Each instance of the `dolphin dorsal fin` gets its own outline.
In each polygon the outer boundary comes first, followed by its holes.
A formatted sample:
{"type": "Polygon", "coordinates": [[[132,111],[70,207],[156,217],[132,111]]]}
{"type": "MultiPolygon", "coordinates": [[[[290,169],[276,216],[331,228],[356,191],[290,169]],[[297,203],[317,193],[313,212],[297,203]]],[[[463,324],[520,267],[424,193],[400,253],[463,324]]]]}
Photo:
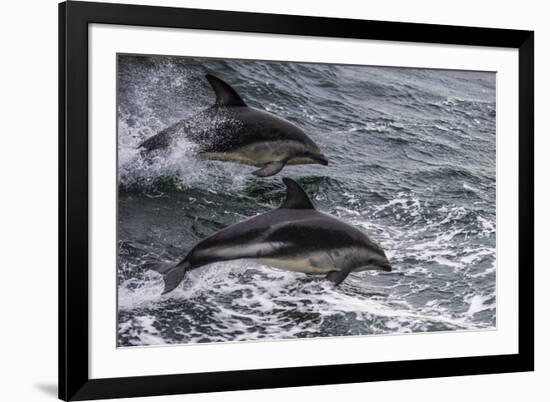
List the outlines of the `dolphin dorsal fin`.
{"type": "Polygon", "coordinates": [[[295,209],[315,209],[309,198],[300,185],[293,180],[288,178],[282,178],[283,181],[287,188],[286,198],[284,202],[280,208],[295,209]]]}
{"type": "Polygon", "coordinates": [[[232,106],[246,106],[245,102],[242,99],[238,94],[232,87],[222,80],[210,74],[206,74],[207,79],[211,85],[216,95],[216,106],[223,106],[227,107],[232,106]]]}

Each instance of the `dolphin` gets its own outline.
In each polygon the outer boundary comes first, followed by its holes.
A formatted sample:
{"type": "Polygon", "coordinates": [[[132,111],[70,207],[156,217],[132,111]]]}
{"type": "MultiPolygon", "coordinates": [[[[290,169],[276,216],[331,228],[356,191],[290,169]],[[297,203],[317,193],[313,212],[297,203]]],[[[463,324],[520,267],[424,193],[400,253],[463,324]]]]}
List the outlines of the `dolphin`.
{"type": "Polygon", "coordinates": [[[178,286],[187,272],[212,263],[243,259],[254,260],[262,264],[288,270],[312,274],[323,274],[337,286],[352,272],[371,270],[391,271],[391,266],[382,248],[359,229],[336,218],[316,210],[304,190],[294,181],[288,178],[282,178],[286,188],[286,198],[283,204],[278,208],[230,226],[201,241],[192,248],[182,260],[176,263],[163,263],[147,267],[162,274],[164,279],[164,287],[163,294],[170,292],[178,286]]]}
{"type": "Polygon", "coordinates": [[[138,146],[147,152],[167,148],[182,135],[198,146],[198,155],[206,159],[235,162],[260,167],[252,173],[260,178],[277,174],[285,165],[306,164],[316,164],[327,165],[328,161],[319,148],[301,129],[291,122],[263,110],[249,107],[232,87],[217,77],[207,73],[206,77],[215,92],[216,100],[214,105],[200,112],[189,119],[178,122],[146,140],[138,146]]]}

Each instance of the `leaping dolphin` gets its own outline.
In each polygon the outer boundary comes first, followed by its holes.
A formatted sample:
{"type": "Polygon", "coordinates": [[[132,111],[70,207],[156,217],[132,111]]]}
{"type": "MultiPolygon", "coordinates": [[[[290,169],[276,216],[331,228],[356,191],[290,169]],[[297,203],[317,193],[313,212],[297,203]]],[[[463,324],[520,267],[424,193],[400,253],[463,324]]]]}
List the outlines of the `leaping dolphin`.
{"type": "Polygon", "coordinates": [[[234,162],[261,167],[252,174],[262,177],[276,175],[285,165],[304,164],[318,164],[327,165],[328,161],[314,142],[296,125],[271,113],[248,106],[231,86],[214,76],[207,73],[206,77],[216,94],[216,101],[214,105],[187,120],[176,123],[140,144],[145,151],[150,151],[167,148],[174,141],[183,136],[198,145],[198,152],[201,157],[208,159],[234,162]]]}
{"type": "Polygon", "coordinates": [[[196,244],[179,263],[166,263],[148,267],[164,275],[164,295],[176,288],[188,271],[216,262],[244,259],[250,259],[266,265],[288,270],[312,274],[326,274],[326,278],[338,286],[351,272],[367,270],[391,271],[391,266],[382,248],[360,230],[329,215],[317,211],[304,191],[296,182],[288,178],[282,178],[286,188],[286,198],[283,204],[278,208],[230,226],[196,244]]]}

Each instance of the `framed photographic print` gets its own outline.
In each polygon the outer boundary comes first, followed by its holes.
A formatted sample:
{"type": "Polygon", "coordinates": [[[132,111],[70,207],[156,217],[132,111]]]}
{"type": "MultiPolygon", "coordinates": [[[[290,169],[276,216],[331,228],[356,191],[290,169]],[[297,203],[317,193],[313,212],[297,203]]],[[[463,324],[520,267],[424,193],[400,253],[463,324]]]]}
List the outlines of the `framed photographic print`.
{"type": "Polygon", "coordinates": [[[533,261],[533,200],[534,32],[527,31],[80,2],[59,4],[60,249],[59,258],[59,398],[78,400],[525,371],[534,370],[533,261]]]}

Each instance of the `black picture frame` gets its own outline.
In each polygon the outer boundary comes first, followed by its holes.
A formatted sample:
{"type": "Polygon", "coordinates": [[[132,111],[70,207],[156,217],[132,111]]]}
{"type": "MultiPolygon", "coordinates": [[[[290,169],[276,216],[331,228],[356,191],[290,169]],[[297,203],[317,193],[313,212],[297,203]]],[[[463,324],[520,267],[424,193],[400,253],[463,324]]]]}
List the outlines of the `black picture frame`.
{"type": "Polygon", "coordinates": [[[533,31],[312,17],[130,5],[70,1],[59,5],[59,398],[66,400],[83,400],[283,387],[511,372],[534,371],[534,36],[533,31]],[[403,361],[221,372],[96,379],[89,379],[88,322],[88,98],[88,26],[92,23],[296,35],[514,48],[519,50],[519,150],[519,258],[517,263],[519,279],[519,341],[517,354],[403,361]]]}

